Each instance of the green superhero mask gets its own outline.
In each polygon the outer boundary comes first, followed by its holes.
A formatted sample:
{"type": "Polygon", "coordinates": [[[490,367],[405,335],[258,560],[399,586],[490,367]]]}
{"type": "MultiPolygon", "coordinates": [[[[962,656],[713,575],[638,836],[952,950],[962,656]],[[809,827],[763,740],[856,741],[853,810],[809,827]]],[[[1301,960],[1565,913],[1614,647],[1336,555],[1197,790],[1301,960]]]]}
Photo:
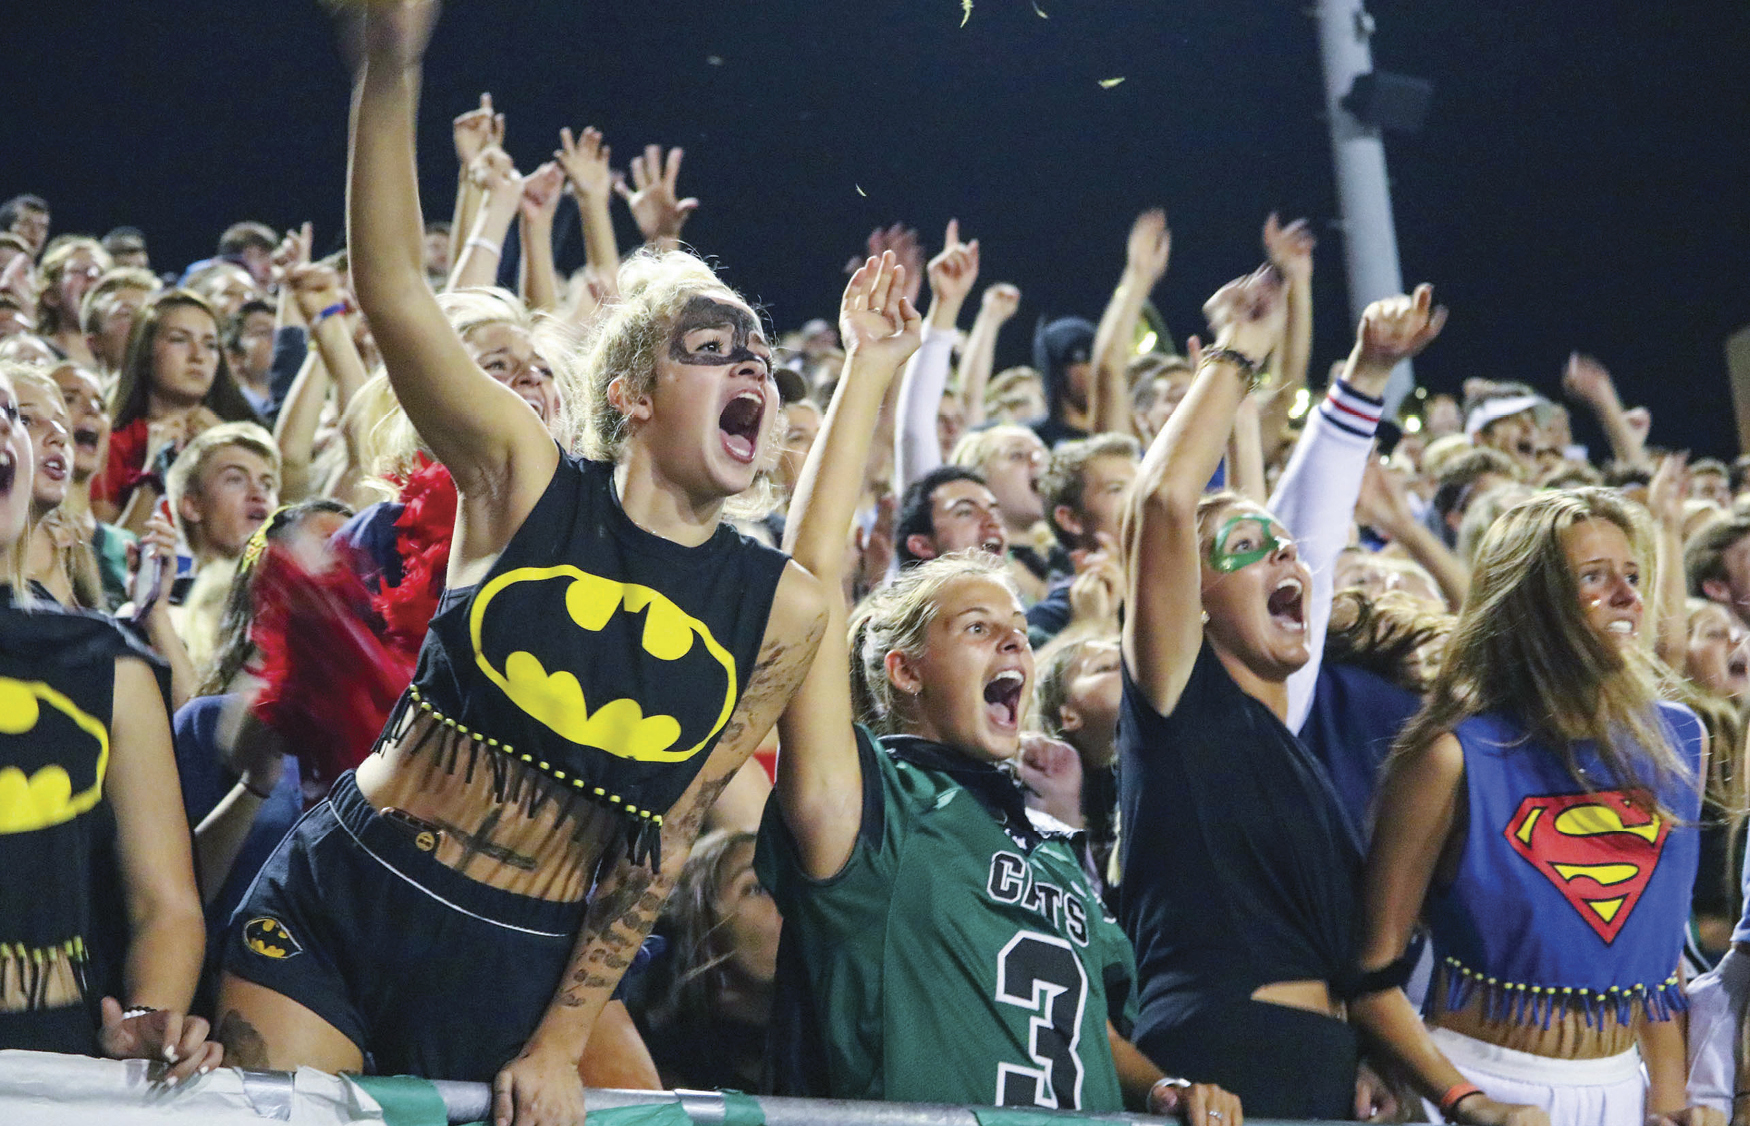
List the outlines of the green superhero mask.
{"type": "Polygon", "coordinates": [[[1231,573],[1269,557],[1290,541],[1276,537],[1272,521],[1253,512],[1234,516],[1224,522],[1214,537],[1210,551],[1210,565],[1217,573],[1231,573]],[[1236,532],[1257,545],[1238,551],[1230,551],[1227,545],[1236,532]]]}

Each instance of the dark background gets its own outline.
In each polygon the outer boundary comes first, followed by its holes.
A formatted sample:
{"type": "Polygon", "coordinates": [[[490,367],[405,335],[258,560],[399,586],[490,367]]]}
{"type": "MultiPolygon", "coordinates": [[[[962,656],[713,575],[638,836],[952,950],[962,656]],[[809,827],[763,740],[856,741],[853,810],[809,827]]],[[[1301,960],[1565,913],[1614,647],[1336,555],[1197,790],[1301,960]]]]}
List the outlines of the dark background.
{"type": "MultiPolygon", "coordinates": [[[[1259,259],[1257,231],[1267,210],[1312,217],[1320,231],[1314,376],[1348,348],[1350,333],[1313,21],[1297,0],[1038,0],[978,0],[965,29],[958,0],[717,0],[713,2],[452,1],[428,59],[420,153],[428,213],[448,218],[455,172],[447,122],[489,89],[509,119],[508,148],[526,172],[550,154],[560,126],[600,125],[622,165],[646,141],[686,147],[681,190],[704,201],[685,233],[743,291],[767,304],[780,330],[835,311],[843,264],[871,227],[901,218],[923,229],[932,253],[950,214],[984,246],[983,283],[1012,279],[1026,295],[1000,346],[999,365],[1025,360],[1036,315],[1072,311],[1096,319],[1121,266],[1127,224],[1144,205],[1165,205],[1175,234],[1172,267],[1155,297],[1177,337],[1199,329],[1202,298],[1259,259]]],[[[1681,4],[1374,0],[1376,65],[1433,79],[1435,107],[1421,136],[1387,141],[1405,280],[1431,280],[1453,316],[1444,336],[1417,364],[1424,385],[1453,391],[1466,376],[1525,379],[1551,392],[1570,348],[1595,352],[1616,372],[1625,400],[1654,409],[1654,442],[1726,456],[1736,453],[1721,338],[1750,317],[1750,6],[1725,0],[1681,4]]],[[[7,78],[0,116],[0,197],[27,190],[50,198],[56,231],[143,227],[160,270],[206,255],[230,220],[315,221],[319,250],[337,246],[341,217],[347,84],[324,16],[312,2],[133,3],[31,5],[28,19],[6,21],[7,78]]],[[[634,236],[621,210],[622,246],[634,236]]]]}

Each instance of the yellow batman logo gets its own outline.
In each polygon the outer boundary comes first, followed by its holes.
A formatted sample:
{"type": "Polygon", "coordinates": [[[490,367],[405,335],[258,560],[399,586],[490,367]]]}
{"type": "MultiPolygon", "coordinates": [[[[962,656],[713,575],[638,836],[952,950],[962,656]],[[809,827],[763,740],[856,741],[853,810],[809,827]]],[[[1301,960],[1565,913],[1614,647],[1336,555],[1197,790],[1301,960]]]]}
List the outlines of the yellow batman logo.
{"type": "Polygon", "coordinates": [[[489,581],[475,597],[470,614],[470,634],[478,668],[520,709],[571,743],[598,748],[619,757],[648,762],[678,762],[692,757],[723,729],[735,707],[738,686],[735,658],[717,642],[708,627],[654,588],[602,578],[566,564],[552,567],[514,569],[489,581]],[[683,735],[683,720],[667,714],[645,715],[641,701],[628,697],[608,699],[592,707],[577,676],[564,668],[548,669],[537,655],[521,648],[510,652],[499,669],[482,646],[483,624],[492,601],[515,584],[569,579],[564,598],[566,613],[577,626],[592,634],[601,633],[620,613],[645,615],[638,640],[643,652],[663,663],[678,662],[700,646],[726,677],[722,703],[708,731],[692,745],[676,748],[683,735]]]}
{"type": "Polygon", "coordinates": [[[251,951],[267,958],[280,959],[292,957],[302,952],[302,948],[282,922],[270,917],[258,917],[247,921],[243,933],[246,947],[251,951]]]}
{"type": "Polygon", "coordinates": [[[75,792],[71,775],[65,766],[55,763],[44,765],[28,775],[16,765],[0,766],[0,834],[31,832],[67,822],[92,808],[100,800],[110,752],[109,733],[103,724],[77,706],[72,700],[44,682],[0,677],[0,737],[22,736],[37,728],[45,703],[95,740],[98,746],[94,775],[88,787],[75,792]]]}

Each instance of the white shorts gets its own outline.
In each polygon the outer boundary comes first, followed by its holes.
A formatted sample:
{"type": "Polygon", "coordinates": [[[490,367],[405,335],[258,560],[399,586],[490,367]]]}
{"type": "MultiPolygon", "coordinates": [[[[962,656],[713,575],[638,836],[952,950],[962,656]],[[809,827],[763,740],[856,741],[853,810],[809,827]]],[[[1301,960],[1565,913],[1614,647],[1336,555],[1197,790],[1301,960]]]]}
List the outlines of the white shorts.
{"type": "Polygon", "coordinates": [[[1730,949],[1715,969],[1692,980],[1687,987],[1689,1002],[1688,1035],[1688,1101],[1693,1105],[1712,1107],[1731,1117],[1736,1079],[1736,1055],[1740,1022],[1750,990],[1750,958],[1730,949]]]}
{"type": "MultiPolygon", "coordinates": [[[[1432,1040],[1466,1079],[1481,1088],[1489,1098],[1505,1103],[1538,1106],[1548,1113],[1552,1126],[1643,1126],[1646,1082],[1638,1047],[1606,1058],[1574,1060],[1546,1057],[1493,1045],[1446,1029],[1429,1029],[1432,1040]]],[[[1428,1106],[1430,1122],[1443,1122],[1437,1107],[1428,1106]]]]}

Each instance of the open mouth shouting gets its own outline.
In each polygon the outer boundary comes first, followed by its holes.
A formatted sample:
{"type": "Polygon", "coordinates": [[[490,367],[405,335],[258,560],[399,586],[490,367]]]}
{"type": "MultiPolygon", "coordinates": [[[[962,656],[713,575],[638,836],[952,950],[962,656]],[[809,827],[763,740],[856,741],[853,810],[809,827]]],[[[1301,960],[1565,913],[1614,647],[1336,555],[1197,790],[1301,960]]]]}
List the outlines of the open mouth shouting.
{"type": "Polygon", "coordinates": [[[99,432],[96,428],[83,427],[74,430],[72,436],[73,446],[80,451],[88,451],[94,454],[98,448],[99,440],[99,432]]]}
{"type": "Polygon", "coordinates": [[[733,459],[744,464],[752,464],[756,457],[766,403],[764,395],[754,390],[744,390],[731,399],[720,414],[719,428],[724,449],[733,459]]]}
{"type": "Polygon", "coordinates": [[[50,453],[43,457],[39,465],[39,472],[47,479],[56,482],[63,482],[67,479],[69,470],[67,460],[64,456],[58,453],[50,453]]]}
{"type": "Polygon", "coordinates": [[[983,694],[986,715],[994,727],[1006,732],[1018,731],[1024,690],[1026,685],[1026,676],[1020,669],[1008,668],[997,673],[985,686],[983,694]]]}
{"type": "Polygon", "coordinates": [[[1304,585],[1298,577],[1283,578],[1271,592],[1266,603],[1266,608],[1272,622],[1278,628],[1292,632],[1304,632],[1306,627],[1304,604],[1304,585]]]}
{"type": "Polygon", "coordinates": [[[0,496],[6,496],[10,494],[17,478],[17,465],[15,455],[9,450],[0,450],[0,496]]]}

